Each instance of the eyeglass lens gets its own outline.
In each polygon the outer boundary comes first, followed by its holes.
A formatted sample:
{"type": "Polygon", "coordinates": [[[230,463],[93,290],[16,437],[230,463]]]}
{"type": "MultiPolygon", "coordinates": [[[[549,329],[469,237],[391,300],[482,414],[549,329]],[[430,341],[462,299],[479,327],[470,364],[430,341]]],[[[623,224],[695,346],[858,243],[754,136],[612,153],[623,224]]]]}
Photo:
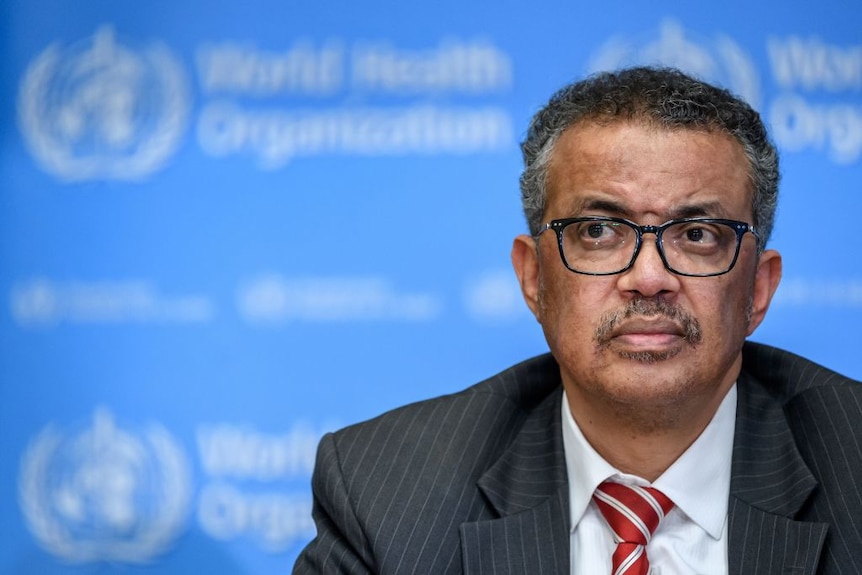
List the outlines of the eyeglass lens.
{"type": "MultiPolygon", "coordinates": [[[[726,272],[735,257],[738,238],[736,229],[730,224],[695,221],[674,223],[662,229],[660,233],[659,249],[663,251],[666,264],[675,271],[685,274],[704,275],[726,272]]],[[[574,270],[586,273],[601,274],[615,273],[623,270],[631,263],[637,248],[637,230],[629,224],[613,221],[585,221],[572,223],[563,228],[562,235],[563,254],[567,265],[574,270]]]]}

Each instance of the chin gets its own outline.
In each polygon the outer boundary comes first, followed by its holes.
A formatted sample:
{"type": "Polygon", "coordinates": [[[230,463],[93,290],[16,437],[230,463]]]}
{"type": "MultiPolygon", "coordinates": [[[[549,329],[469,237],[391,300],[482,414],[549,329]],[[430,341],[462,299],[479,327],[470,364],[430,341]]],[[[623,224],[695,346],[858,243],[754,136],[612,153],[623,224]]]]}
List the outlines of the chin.
{"type": "Polygon", "coordinates": [[[657,350],[620,350],[616,352],[620,358],[642,364],[655,364],[675,358],[682,350],[681,346],[676,348],[657,350]]]}

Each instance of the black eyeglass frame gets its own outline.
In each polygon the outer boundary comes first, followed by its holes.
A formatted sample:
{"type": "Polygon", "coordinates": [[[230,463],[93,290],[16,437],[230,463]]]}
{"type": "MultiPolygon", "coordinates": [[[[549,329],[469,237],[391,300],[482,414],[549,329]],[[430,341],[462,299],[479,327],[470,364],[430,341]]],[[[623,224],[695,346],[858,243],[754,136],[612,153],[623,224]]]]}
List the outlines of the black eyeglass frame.
{"type": "Polygon", "coordinates": [[[634,264],[642,247],[644,234],[656,234],[656,246],[665,268],[672,273],[682,276],[691,277],[712,277],[726,274],[733,269],[737,261],[743,237],[748,232],[752,233],[759,243],[760,236],[754,226],[745,222],[735,220],[715,218],[686,218],[670,220],[658,226],[648,225],[640,225],[624,218],[595,216],[556,219],[546,223],[536,236],[537,239],[544,232],[550,229],[554,230],[561,259],[567,269],[578,274],[594,276],[604,276],[621,274],[630,269],[634,264]],[[736,233],[736,245],[732,260],[726,269],[716,272],[697,274],[680,272],[669,265],[664,251],[663,236],[664,231],[671,226],[686,223],[722,224],[732,228],[736,233]],[[587,272],[575,269],[569,264],[565,256],[563,244],[563,232],[566,227],[573,224],[584,222],[612,222],[625,225],[633,229],[636,234],[636,241],[632,257],[627,265],[618,271],[610,272],[587,272]]]}

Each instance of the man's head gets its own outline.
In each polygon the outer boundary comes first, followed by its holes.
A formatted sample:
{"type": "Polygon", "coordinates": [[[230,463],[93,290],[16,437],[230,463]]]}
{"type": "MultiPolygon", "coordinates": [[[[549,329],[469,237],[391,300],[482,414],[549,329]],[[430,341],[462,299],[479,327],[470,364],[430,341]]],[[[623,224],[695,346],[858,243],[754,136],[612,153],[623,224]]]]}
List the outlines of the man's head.
{"type": "Polygon", "coordinates": [[[779,176],[778,155],[757,112],[727,91],[697,80],[676,70],[642,67],[600,74],[561,88],[533,118],[525,139],[521,146],[525,167],[520,180],[523,208],[531,234],[537,235],[545,208],[548,165],[558,139],[566,129],[582,121],[608,123],[620,121],[651,124],[664,129],[688,129],[724,133],[736,139],[747,157],[753,191],[752,203],[755,225],[760,235],[759,249],[764,248],[773,228],[777,200],[779,176]]]}
{"type": "Polygon", "coordinates": [[[550,348],[557,360],[575,419],[600,417],[626,421],[641,428],[667,428],[694,420],[696,426],[707,421],[739,373],[743,340],[761,323],[780,277],[781,256],[764,248],[773,223],[778,179],[777,156],[755,111],[726,92],[694,80],[676,71],[641,68],[598,76],[563,89],[535,116],[523,147],[526,166],[521,184],[531,234],[516,237],[511,257],[527,303],[542,326],[550,348]]]}

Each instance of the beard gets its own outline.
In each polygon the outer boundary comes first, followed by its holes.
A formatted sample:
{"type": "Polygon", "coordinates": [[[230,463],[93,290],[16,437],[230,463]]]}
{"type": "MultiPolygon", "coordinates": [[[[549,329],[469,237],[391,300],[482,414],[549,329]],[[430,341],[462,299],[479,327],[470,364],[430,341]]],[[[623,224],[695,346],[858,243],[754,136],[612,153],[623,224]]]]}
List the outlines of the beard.
{"type": "MultiPolygon", "coordinates": [[[[663,317],[679,324],[683,332],[683,341],[693,349],[702,342],[703,336],[700,325],[696,318],[683,309],[660,298],[637,297],[631,300],[621,309],[605,314],[600,320],[594,334],[594,341],[598,349],[602,350],[610,348],[614,330],[622,322],[636,316],[653,318],[658,317],[663,317]]],[[[683,347],[676,347],[672,349],[659,351],[642,351],[634,352],[621,350],[616,353],[622,358],[648,364],[655,363],[672,358],[682,351],[683,347]]]]}

